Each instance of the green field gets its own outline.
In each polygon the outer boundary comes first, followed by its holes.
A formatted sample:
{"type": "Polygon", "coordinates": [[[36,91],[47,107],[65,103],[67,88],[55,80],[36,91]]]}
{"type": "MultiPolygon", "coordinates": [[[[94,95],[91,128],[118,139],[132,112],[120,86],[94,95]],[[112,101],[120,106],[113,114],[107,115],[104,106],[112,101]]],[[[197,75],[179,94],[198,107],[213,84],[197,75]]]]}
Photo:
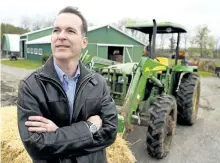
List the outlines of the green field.
{"type": "Polygon", "coordinates": [[[216,76],[214,74],[209,72],[199,71],[198,74],[202,77],[209,77],[216,76]]]}
{"type": "Polygon", "coordinates": [[[220,67],[220,62],[215,62],[216,66],[220,67]]]}
{"type": "Polygon", "coordinates": [[[29,69],[35,69],[41,66],[42,66],[42,63],[40,61],[36,61],[21,59],[15,60],[11,60],[5,59],[7,60],[1,60],[1,64],[2,64],[15,67],[29,69]]]}

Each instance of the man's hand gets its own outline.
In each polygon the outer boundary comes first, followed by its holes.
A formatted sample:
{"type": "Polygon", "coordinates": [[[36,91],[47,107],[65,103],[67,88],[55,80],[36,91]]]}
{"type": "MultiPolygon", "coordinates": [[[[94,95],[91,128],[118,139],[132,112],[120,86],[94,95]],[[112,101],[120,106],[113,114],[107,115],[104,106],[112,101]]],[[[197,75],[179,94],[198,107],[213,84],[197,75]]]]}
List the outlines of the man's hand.
{"type": "Polygon", "coordinates": [[[88,122],[89,121],[94,124],[95,124],[98,130],[101,128],[102,124],[102,118],[101,120],[100,116],[96,115],[94,116],[92,116],[88,118],[88,122]]]}
{"type": "Polygon", "coordinates": [[[28,120],[28,121],[25,122],[25,125],[29,127],[28,130],[32,132],[36,132],[40,133],[45,132],[52,132],[56,131],[58,127],[50,120],[45,118],[41,116],[30,116],[28,120]]]}

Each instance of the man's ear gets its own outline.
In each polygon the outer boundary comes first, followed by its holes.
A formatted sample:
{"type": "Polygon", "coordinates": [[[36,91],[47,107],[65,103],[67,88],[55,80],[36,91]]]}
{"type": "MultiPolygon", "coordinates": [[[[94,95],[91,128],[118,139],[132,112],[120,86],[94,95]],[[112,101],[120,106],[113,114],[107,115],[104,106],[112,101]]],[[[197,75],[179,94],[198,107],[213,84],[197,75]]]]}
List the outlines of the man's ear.
{"type": "Polygon", "coordinates": [[[82,43],[82,47],[84,50],[87,46],[88,42],[88,38],[86,37],[84,37],[82,43]]]}

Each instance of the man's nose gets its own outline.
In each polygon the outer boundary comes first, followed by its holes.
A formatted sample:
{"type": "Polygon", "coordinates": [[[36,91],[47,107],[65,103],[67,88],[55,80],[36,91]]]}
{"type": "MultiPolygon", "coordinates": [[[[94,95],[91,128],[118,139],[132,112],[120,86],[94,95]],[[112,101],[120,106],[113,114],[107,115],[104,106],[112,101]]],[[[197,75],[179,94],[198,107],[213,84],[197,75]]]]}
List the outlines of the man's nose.
{"type": "Polygon", "coordinates": [[[66,35],[65,31],[61,31],[58,35],[58,39],[61,40],[65,40],[66,39],[66,35]]]}

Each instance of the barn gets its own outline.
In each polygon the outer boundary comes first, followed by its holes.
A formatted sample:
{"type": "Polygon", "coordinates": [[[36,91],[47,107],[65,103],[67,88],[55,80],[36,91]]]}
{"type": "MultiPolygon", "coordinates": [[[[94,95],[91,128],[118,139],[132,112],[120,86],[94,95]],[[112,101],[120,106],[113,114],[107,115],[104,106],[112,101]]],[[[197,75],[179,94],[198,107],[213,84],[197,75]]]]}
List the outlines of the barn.
{"type": "MultiPolygon", "coordinates": [[[[142,54],[142,50],[145,48],[145,44],[137,40],[116,28],[111,25],[104,25],[102,26],[93,26],[89,27],[87,36],[89,41],[87,48],[82,52],[83,54],[88,51],[89,55],[97,56],[102,58],[109,59],[119,62],[123,63],[133,61],[135,62],[139,60],[142,54]]],[[[52,27],[51,27],[31,32],[21,35],[21,42],[24,41],[23,57],[27,59],[34,60],[41,60],[43,55],[50,55],[52,54],[50,45],[51,39],[52,27]]]]}
{"type": "Polygon", "coordinates": [[[2,56],[12,55],[11,54],[13,53],[15,55],[19,55],[20,53],[20,43],[19,45],[20,39],[20,35],[16,34],[3,34],[2,45],[1,43],[2,48],[1,46],[2,52],[2,56]]]}

